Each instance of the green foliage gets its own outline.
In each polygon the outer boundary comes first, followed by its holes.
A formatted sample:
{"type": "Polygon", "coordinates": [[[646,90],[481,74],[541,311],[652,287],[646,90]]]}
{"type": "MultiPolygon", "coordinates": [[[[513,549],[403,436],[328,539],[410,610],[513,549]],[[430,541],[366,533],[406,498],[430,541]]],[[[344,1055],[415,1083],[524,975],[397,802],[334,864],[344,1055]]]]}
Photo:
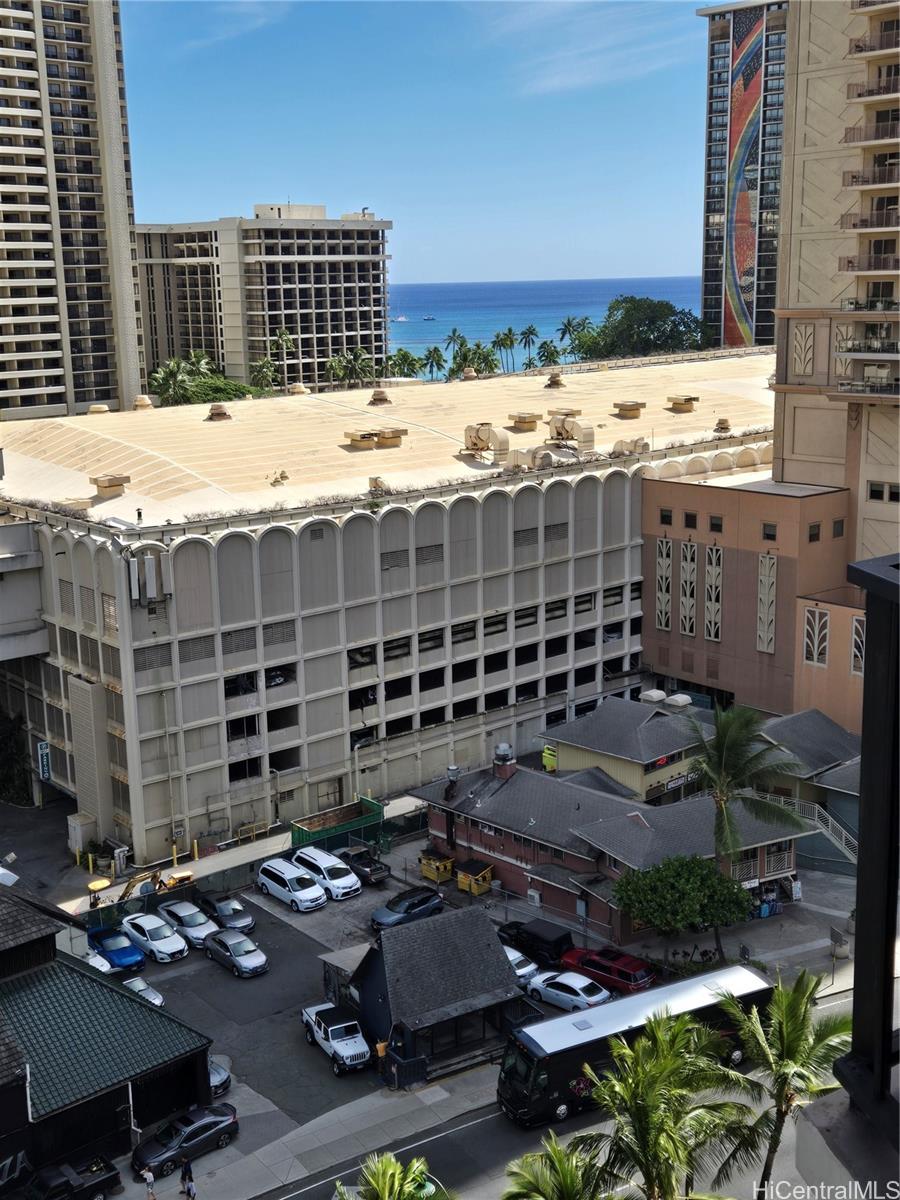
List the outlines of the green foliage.
{"type": "Polygon", "coordinates": [[[614,885],[615,900],[622,910],[641,924],[654,927],[662,934],[671,936],[695,926],[717,927],[748,920],[752,904],[748,892],[728,876],[723,875],[713,861],[697,857],[675,856],[645,871],[630,871],[620,877],[614,885]]]}
{"type": "MultiPolygon", "coordinates": [[[[584,360],[668,352],[688,351],[705,348],[712,344],[712,333],[689,309],[679,309],[667,301],[620,294],[610,303],[604,321],[596,326],[588,322],[565,334],[576,358],[584,360]]],[[[564,323],[559,332],[563,341],[564,323]]]]}
{"type": "Polygon", "coordinates": [[[532,349],[538,341],[539,337],[539,332],[533,322],[520,332],[519,337],[519,343],[524,349],[527,355],[530,359],[532,349]]]}
{"type": "Polygon", "coordinates": [[[648,1200],[674,1200],[692,1194],[695,1173],[709,1171],[725,1159],[716,1182],[725,1182],[734,1169],[754,1162],[761,1142],[753,1126],[755,1112],[748,1102],[757,1099],[762,1091],[757,1083],[720,1062],[725,1046],[720,1036],[686,1014],[675,1016],[666,1014],[649,1019],[644,1032],[631,1044],[621,1037],[608,1042],[613,1064],[600,1079],[588,1066],[584,1069],[593,1086],[592,1096],[605,1118],[611,1120],[611,1131],[584,1134],[573,1139],[572,1146],[602,1160],[603,1179],[610,1191],[631,1185],[648,1200]]]}
{"type": "Polygon", "coordinates": [[[271,388],[274,384],[277,374],[275,365],[271,358],[265,357],[250,364],[249,375],[251,385],[256,388],[265,389],[271,388]]]}
{"type": "Polygon", "coordinates": [[[719,857],[733,856],[743,848],[735,813],[739,807],[756,819],[781,826],[786,830],[803,828],[803,821],[779,805],[753,794],[752,789],[770,790],[778,776],[797,774],[802,765],[784,750],[770,742],[763,735],[764,718],[754,710],[739,706],[724,710],[716,707],[712,734],[692,716],[687,719],[699,750],[687,769],[696,773],[705,789],[711,793],[715,810],[715,844],[719,857]]]}
{"type": "Polygon", "coordinates": [[[410,378],[416,378],[423,367],[423,362],[408,350],[400,347],[396,352],[389,356],[385,363],[384,372],[387,377],[410,378]]]}
{"type": "Polygon", "coordinates": [[[31,801],[31,766],[24,723],[21,717],[0,712],[0,803],[20,805],[28,805],[31,801]]]}
{"type": "Polygon", "coordinates": [[[287,359],[289,354],[293,354],[295,350],[295,339],[283,325],[278,330],[270,343],[270,358],[280,357],[281,365],[281,385],[286,389],[288,385],[287,372],[287,359]]]}
{"type": "Polygon", "coordinates": [[[834,1061],[850,1049],[852,1021],[850,1014],[836,1014],[816,1017],[816,997],[823,978],[801,971],[791,986],[778,981],[763,1015],[755,1005],[747,1013],[734,997],[725,998],[722,1003],[731,1018],[740,1038],[746,1058],[754,1067],[770,1104],[755,1122],[759,1136],[767,1142],[766,1158],[757,1185],[757,1196],[765,1195],[787,1120],[798,1116],[800,1108],[839,1086],[830,1080],[834,1061]]]}
{"type": "Polygon", "coordinates": [[[430,379],[433,381],[436,373],[443,371],[447,365],[445,356],[439,346],[434,346],[427,349],[424,353],[422,360],[422,365],[423,369],[428,371],[430,379]]]}
{"type": "Polygon", "coordinates": [[[196,349],[191,351],[184,361],[190,375],[195,379],[213,375],[217,370],[216,364],[206,350],[196,349]]]}
{"type": "Polygon", "coordinates": [[[195,377],[191,369],[185,361],[180,359],[170,359],[157,368],[150,378],[149,382],[151,390],[158,396],[162,406],[177,406],[191,403],[191,387],[195,377]]]}
{"type": "Polygon", "coordinates": [[[539,363],[543,366],[549,366],[558,365],[561,357],[559,347],[552,340],[545,340],[538,345],[537,352],[537,356],[539,363]]]}
{"type": "Polygon", "coordinates": [[[506,1173],[510,1181],[502,1194],[501,1200],[606,1200],[609,1192],[604,1171],[595,1154],[569,1145],[563,1146],[552,1131],[542,1140],[542,1151],[527,1153],[507,1166],[506,1173]]]}
{"type": "Polygon", "coordinates": [[[248,385],[219,375],[209,375],[204,377],[198,377],[192,382],[190,390],[191,402],[197,404],[213,403],[217,402],[222,403],[242,399],[248,394],[248,385]]]}
{"type": "MultiPolygon", "coordinates": [[[[422,1200],[433,1193],[433,1200],[445,1200],[447,1194],[439,1187],[435,1192],[427,1172],[427,1163],[424,1158],[414,1157],[404,1164],[400,1162],[394,1154],[386,1152],[369,1155],[363,1162],[361,1172],[357,1180],[358,1200],[422,1200]]],[[[339,1180],[335,1187],[335,1196],[340,1200],[352,1200],[352,1195],[339,1180]]]]}

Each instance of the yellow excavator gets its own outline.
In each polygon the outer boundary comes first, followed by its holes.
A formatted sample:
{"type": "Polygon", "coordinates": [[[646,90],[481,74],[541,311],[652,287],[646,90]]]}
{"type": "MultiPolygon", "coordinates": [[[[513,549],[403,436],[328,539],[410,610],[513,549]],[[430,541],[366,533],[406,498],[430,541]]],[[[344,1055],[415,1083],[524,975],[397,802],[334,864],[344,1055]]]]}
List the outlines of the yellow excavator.
{"type": "Polygon", "coordinates": [[[137,890],[139,895],[143,895],[164,892],[190,883],[193,879],[193,873],[189,871],[172,871],[164,879],[160,868],[152,871],[141,872],[129,878],[117,900],[118,904],[125,901],[137,890]]]}

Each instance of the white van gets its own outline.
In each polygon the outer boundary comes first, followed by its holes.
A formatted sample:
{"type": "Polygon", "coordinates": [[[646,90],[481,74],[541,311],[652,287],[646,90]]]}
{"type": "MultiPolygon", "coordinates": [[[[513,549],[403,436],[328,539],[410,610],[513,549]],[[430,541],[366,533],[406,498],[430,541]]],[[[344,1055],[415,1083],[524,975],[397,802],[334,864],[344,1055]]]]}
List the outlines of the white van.
{"type": "Polygon", "coordinates": [[[307,872],[325,891],[332,900],[338,900],[361,894],[361,882],[358,877],[347,865],[334,855],[324,850],[312,847],[296,850],[291,861],[302,870],[307,872]]]}
{"type": "Polygon", "coordinates": [[[326,904],[326,894],[309,873],[293,863],[280,858],[265,861],[258,870],[257,885],[262,895],[272,895],[290,906],[293,911],[308,911],[316,909],[326,904]]]}

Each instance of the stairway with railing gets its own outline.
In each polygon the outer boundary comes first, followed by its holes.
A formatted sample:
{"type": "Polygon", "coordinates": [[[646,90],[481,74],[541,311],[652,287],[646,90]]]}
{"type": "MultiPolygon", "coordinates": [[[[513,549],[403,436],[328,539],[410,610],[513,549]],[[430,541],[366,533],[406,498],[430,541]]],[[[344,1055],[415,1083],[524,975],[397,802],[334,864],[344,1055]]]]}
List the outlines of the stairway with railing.
{"type": "Polygon", "coordinates": [[[819,831],[831,840],[855,865],[858,861],[858,840],[841,823],[836,820],[820,805],[812,801],[770,793],[761,794],[763,798],[814,823],[819,831]]]}

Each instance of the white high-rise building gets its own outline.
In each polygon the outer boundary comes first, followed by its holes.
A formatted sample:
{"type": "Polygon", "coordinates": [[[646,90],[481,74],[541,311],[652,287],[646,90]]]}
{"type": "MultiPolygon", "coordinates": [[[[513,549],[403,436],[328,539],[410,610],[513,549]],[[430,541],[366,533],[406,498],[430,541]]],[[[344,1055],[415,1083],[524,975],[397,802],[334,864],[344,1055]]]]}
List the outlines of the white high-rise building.
{"type": "Polygon", "coordinates": [[[136,275],[131,242],[133,212],[119,8],[117,0],[68,0],[64,3],[11,0],[0,9],[0,419],[77,414],[97,403],[128,408],[139,384],[139,340],[136,313],[136,275]]]}

